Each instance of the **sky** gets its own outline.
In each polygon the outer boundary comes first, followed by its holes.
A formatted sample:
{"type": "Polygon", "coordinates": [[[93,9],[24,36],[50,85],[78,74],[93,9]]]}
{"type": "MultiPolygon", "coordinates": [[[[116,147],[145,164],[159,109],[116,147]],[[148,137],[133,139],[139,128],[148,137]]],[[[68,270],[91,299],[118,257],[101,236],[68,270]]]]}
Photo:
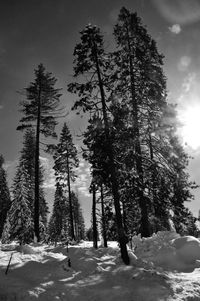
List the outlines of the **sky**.
{"type": "MultiPolygon", "coordinates": [[[[66,118],[61,120],[57,130],[59,134],[65,120],[74,136],[74,141],[78,147],[81,141],[78,137],[86,126],[86,118],[77,116],[74,112],[70,112],[75,98],[67,92],[67,84],[72,81],[73,67],[73,50],[80,37],[79,32],[89,23],[99,26],[104,34],[107,45],[113,42],[112,28],[116,22],[120,8],[124,6],[134,12],[136,11],[141,18],[149,33],[156,40],[159,52],[164,54],[164,71],[167,78],[168,101],[177,104],[178,117],[183,125],[179,130],[180,141],[184,144],[187,153],[194,158],[190,163],[188,169],[192,179],[200,185],[200,136],[199,132],[200,124],[200,43],[199,35],[200,29],[200,0],[194,0],[100,0],[87,0],[83,1],[73,0],[1,0],[0,19],[0,153],[5,157],[5,166],[8,176],[9,185],[11,185],[17,162],[22,145],[23,134],[15,130],[22,116],[19,111],[19,102],[23,100],[23,96],[19,93],[34,79],[34,70],[38,64],[43,63],[47,71],[52,72],[57,79],[57,87],[62,88],[62,103],[70,113],[66,118]]],[[[74,188],[78,194],[87,221],[85,225],[89,226],[91,211],[91,196],[88,192],[90,181],[88,165],[81,159],[80,166],[77,171],[78,179],[74,188]]],[[[52,204],[54,189],[54,176],[52,168],[52,158],[41,152],[41,160],[46,168],[45,183],[48,201],[52,204]]],[[[188,205],[196,216],[200,207],[200,188],[195,193],[195,199],[188,205]]]]}

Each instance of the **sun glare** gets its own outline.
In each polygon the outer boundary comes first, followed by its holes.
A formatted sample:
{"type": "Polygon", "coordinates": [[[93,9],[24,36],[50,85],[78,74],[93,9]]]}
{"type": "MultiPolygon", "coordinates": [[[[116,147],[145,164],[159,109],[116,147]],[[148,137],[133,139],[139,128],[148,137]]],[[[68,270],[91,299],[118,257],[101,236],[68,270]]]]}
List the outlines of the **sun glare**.
{"type": "Polygon", "coordinates": [[[179,118],[180,116],[180,120],[183,126],[182,126],[180,131],[184,142],[194,149],[197,149],[200,145],[200,106],[192,106],[194,107],[189,107],[180,113],[179,118]]]}

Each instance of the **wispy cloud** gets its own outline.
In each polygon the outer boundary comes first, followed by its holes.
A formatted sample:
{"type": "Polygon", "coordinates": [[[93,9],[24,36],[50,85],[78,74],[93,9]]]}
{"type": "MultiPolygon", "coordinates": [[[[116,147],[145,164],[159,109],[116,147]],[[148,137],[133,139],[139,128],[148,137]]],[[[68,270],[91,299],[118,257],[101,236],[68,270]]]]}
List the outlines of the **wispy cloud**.
{"type": "Polygon", "coordinates": [[[0,104],[0,109],[1,111],[4,107],[4,106],[0,104]]]}
{"type": "Polygon", "coordinates": [[[3,163],[3,168],[7,171],[10,169],[15,169],[17,165],[18,161],[17,159],[12,161],[7,160],[9,161],[5,161],[4,165],[3,163]]]}
{"type": "MultiPolygon", "coordinates": [[[[91,182],[90,169],[88,162],[81,158],[80,160],[80,164],[76,171],[77,176],[76,181],[71,183],[71,188],[75,191],[79,192],[81,196],[87,197],[91,197],[91,195],[89,192],[89,187],[91,182]]],[[[56,186],[55,187],[56,181],[56,180],[53,167],[54,163],[52,158],[51,157],[49,158],[44,156],[40,156],[40,161],[42,165],[44,168],[44,180],[43,187],[48,191],[46,192],[50,191],[55,190],[56,186]]],[[[11,185],[14,177],[18,161],[17,159],[13,161],[6,161],[3,166],[6,171],[8,175],[8,179],[9,185],[11,185]]]]}
{"type": "MultiPolygon", "coordinates": [[[[81,158],[80,161],[79,167],[75,170],[77,177],[75,181],[71,183],[71,188],[83,195],[83,196],[88,197],[90,196],[89,191],[90,181],[91,183],[90,170],[89,165],[85,160],[81,158]]],[[[55,190],[56,179],[55,176],[53,166],[53,160],[50,159],[46,157],[40,157],[40,160],[45,170],[45,180],[43,186],[46,189],[51,189],[55,190]]]]}
{"type": "Polygon", "coordinates": [[[42,164],[47,165],[49,165],[50,161],[51,160],[46,157],[44,157],[40,156],[40,160],[42,164]]]}
{"type": "Polygon", "coordinates": [[[48,175],[46,171],[45,173],[45,180],[43,186],[43,187],[47,189],[51,189],[55,190],[55,186],[56,182],[55,178],[54,171],[53,169],[49,169],[48,171],[48,175]]]}
{"type": "Polygon", "coordinates": [[[80,161],[79,166],[76,170],[77,177],[75,182],[73,183],[72,187],[76,190],[77,190],[83,195],[87,197],[90,197],[89,191],[89,187],[91,182],[90,169],[88,162],[81,158],[80,161]]]}
{"type": "Polygon", "coordinates": [[[7,176],[8,186],[9,184],[10,188],[13,182],[13,179],[15,175],[16,169],[18,162],[18,160],[16,159],[12,161],[10,160],[6,160],[4,164],[3,163],[3,168],[5,169],[7,176]]]}
{"type": "Polygon", "coordinates": [[[191,57],[186,55],[184,56],[182,56],[179,60],[178,65],[178,69],[181,71],[186,71],[190,65],[192,60],[191,61],[191,57]]]}
{"type": "Polygon", "coordinates": [[[44,180],[43,187],[46,189],[51,189],[55,190],[55,182],[56,184],[55,178],[53,166],[53,160],[49,158],[40,156],[40,161],[42,165],[44,168],[44,180]]]}
{"type": "Polygon", "coordinates": [[[184,78],[182,86],[183,92],[188,93],[190,91],[191,91],[192,88],[196,80],[196,73],[192,72],[194,73],[190,73],[184,78]]]}
{"type": "Polygon", "coordinates": [[[152,0],[152,1],[158,10],[165,19],[173,23],[186,24],[190,24],[195,22],[199,20],[200,18],[200,4],[198,0],[189,0],[191,1],[186,0],[176,1],[156,0],[152,0]]]}
{"type": "Polygon", "coordinates": [[[195,73],[196,72],[192,72],[190,73],[189,73],[184,77],[181,88],[181,92],[179,98],[177,99],[179,104],[187,104],[191,102],[198,102],[199,88],[198,82],[199,78],[199,74],[195,73]]]}
{"type": "Polygon", "coordinates": [[[175,24],[170,27],[169,28],[170,31],[174,34],[179,34],[181,31],[181,26],[179,24],[175,24]]]}
{"type": "Polygon", "coordinates": [[[109,15],[109,17],[112,23],[115,23],[117,20],[119,13],[120,9],[119,8],[116,8],[112,9],[109,15]]]}

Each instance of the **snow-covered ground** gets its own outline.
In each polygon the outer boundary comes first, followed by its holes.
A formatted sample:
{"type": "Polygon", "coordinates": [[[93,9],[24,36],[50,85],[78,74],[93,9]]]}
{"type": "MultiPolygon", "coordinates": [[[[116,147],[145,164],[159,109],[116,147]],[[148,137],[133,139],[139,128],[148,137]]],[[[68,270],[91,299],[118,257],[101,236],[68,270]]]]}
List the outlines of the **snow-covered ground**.
{"type": "Polygon", "coordinates": [[[55,301],[53,300],[82,301],[151,301],[178,300],[200,300],[200,270],[199,266],[200,254],[200,241],[191,237],[186,237],[180,238],[177,234],[168,232],[161,232],[148,239],[142,239],[139,237],[133,237],[133,250],[129,249],[129,253],[131,260],[131,265],[125,266],[121,261],[118,247],[116,242],[110,242],[108,249],[100,248],[96,250],[92,248],[92,242],[84,242],[78,245],[73,246],[69,246],[69,253],[66,246],[61,246],[35,245],[19,247],[14,244],[6,245],[1,245],[0,258],[0,301],[36,300],[55,301]],[[7,275],[5,273],[11,254],[12,260],[7,275]],[[69,258],[71,263],[71,267],[69,267],[69,258]]]}

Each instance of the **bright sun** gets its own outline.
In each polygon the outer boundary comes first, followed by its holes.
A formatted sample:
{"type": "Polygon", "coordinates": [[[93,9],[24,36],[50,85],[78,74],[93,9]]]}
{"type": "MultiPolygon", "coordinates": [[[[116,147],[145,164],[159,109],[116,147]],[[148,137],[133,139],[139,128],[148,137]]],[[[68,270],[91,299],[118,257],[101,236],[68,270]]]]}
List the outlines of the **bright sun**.
{"type": "Polygon", "coordinates": [[[196,104],[196,106],[185,108],[185,110],[180,113],[179,116],[180,120],[183,125],[183,126],[180,131],[183,138],[184,142],[194,149],[197,149],[200,145],[200,106],[197,106],[196,104]]]}

